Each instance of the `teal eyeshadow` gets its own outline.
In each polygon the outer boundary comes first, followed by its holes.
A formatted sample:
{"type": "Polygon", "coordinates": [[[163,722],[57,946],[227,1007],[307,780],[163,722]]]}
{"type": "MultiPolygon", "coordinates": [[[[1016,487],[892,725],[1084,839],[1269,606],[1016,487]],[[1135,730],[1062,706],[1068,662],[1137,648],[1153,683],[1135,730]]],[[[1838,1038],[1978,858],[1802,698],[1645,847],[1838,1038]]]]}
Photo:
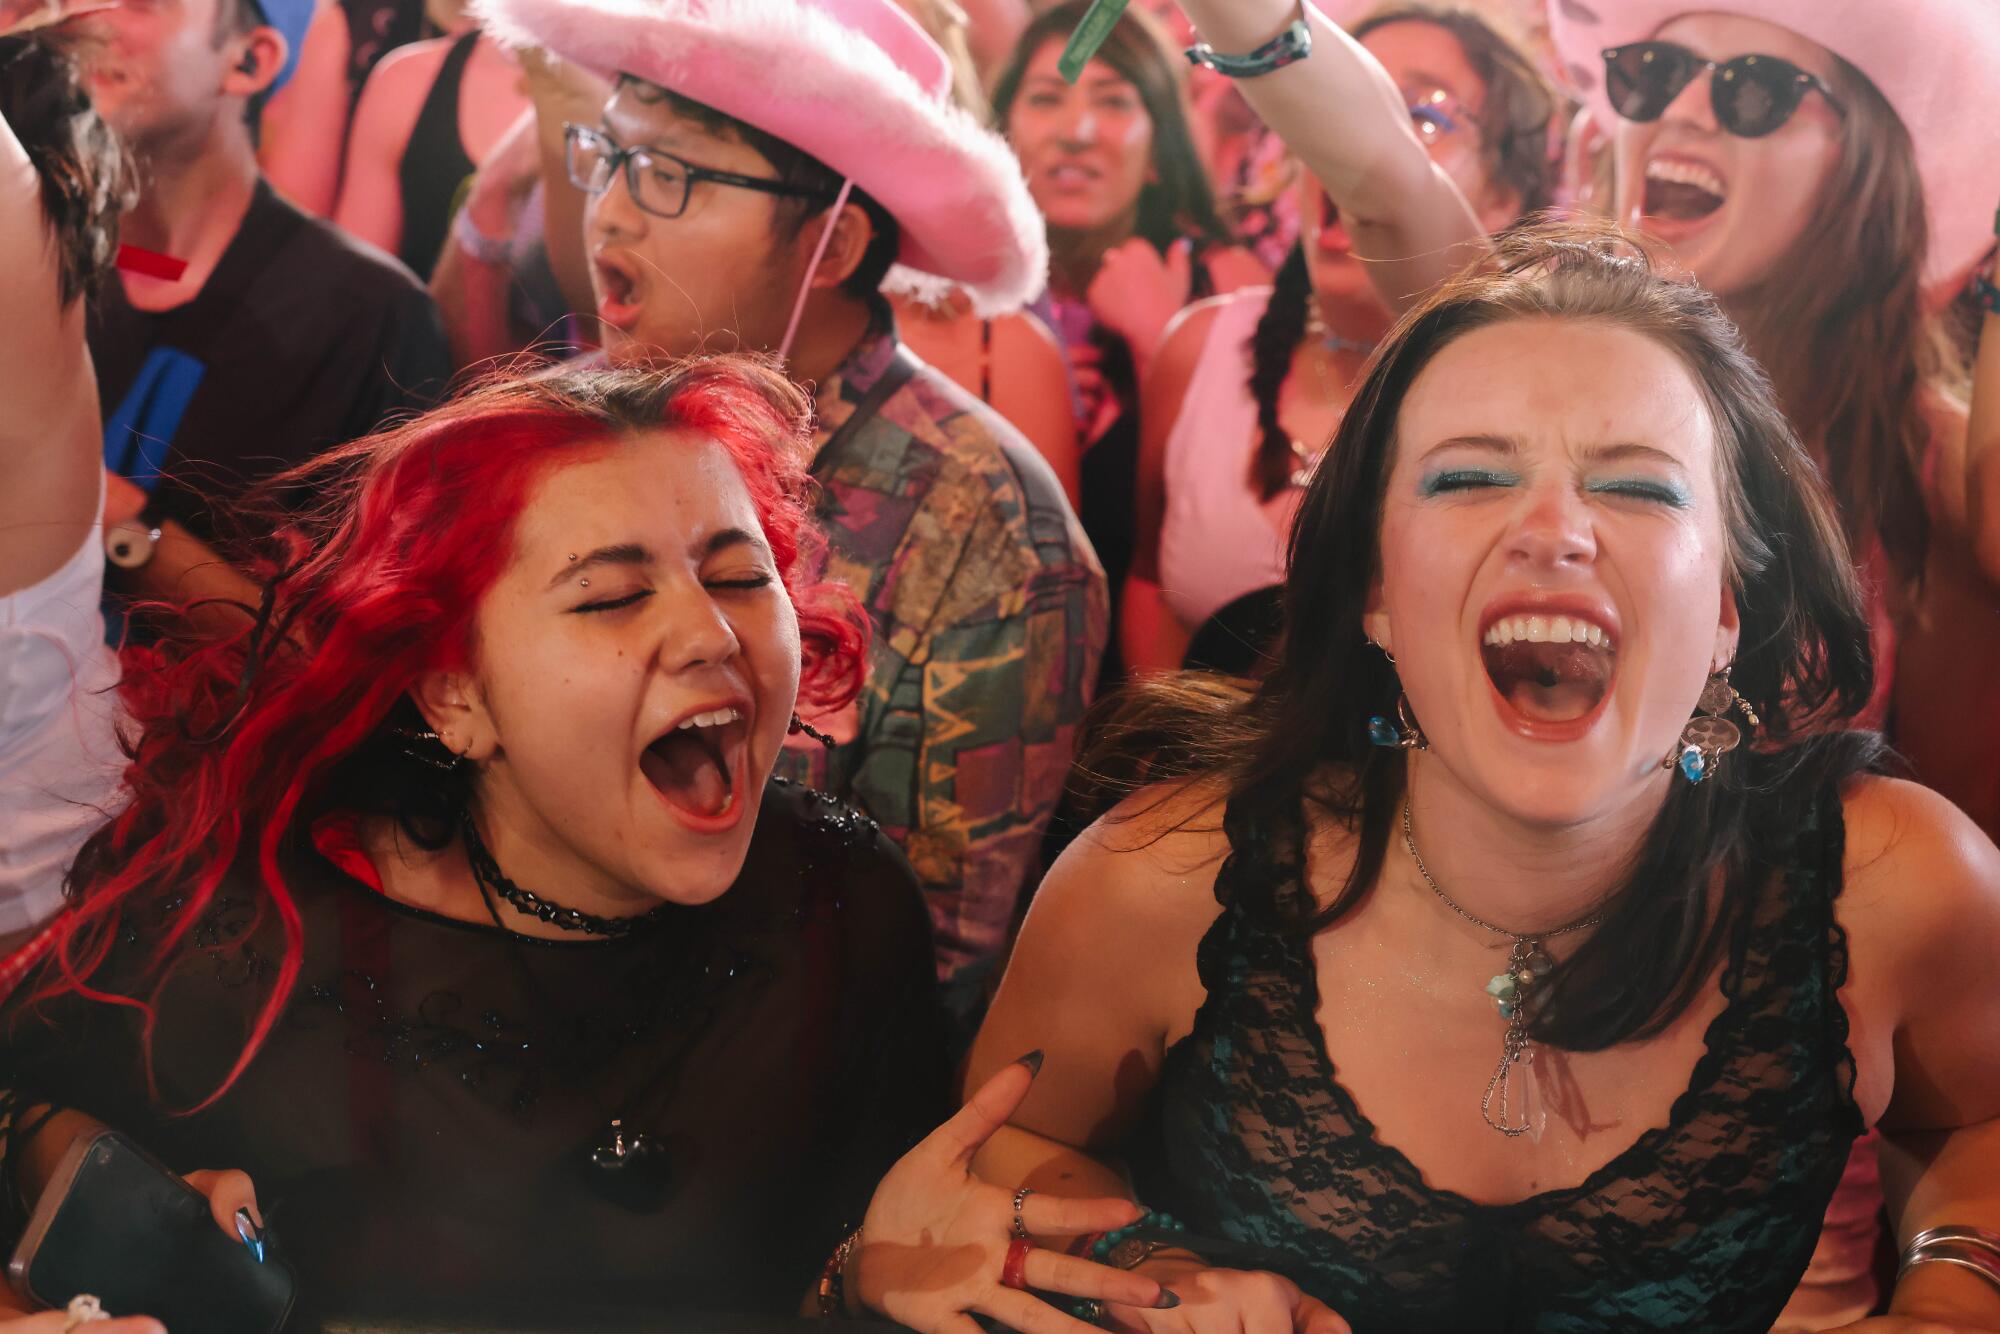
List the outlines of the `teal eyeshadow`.
{"type": "Polygon", "coordinates": [[[1657,500],[1677,508],[1687,508],[1692,502],[1692,497],[1686,490],[1670,482],[1650,480],[1643,481],[1621,480],[1586,483],[1586,490],[1595,493],[1610,493],[1657,500]]]}
{"type": "Polygon", "coordinates": [[[1418,484],[1421,496],[1429,497],[1467,485],[1510,486],[1517,484],[1520,479],[1517,474],[1485,469],[1471,469],[1460,468],[1443,470],[1423,477],[1418,484]]]}

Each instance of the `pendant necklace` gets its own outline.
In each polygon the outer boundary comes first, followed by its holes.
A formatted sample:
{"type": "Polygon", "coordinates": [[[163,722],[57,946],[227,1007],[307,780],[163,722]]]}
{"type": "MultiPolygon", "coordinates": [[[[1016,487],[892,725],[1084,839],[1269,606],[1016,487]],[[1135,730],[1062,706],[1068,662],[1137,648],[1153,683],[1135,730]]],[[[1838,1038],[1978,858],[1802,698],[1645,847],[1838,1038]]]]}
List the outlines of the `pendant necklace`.
{"type": "Polygon", "coordinates": [[[1512,1081],[1515,1064],[1531,1065],[1534,1055],[1529,1038],[1530,1004],[1543,980],[1554,970],[1554,961],[1544,948],[1543,942],[1602,923],[1602,912],[1593,913],[1553,930],[1526,934],[1513,932],[1482,919],[1458,905],[1432,877],[1418,851],[1413,837],[1410,804],[1406,797],[1401,818],[1403,841],[1422,878],[1444,905],[1461,918],[1493,934],[1508,938],[1512,943],[1505,971],[1491,977],[1484,991],[1495,1000],[1500,1018],[1506,1023],[1501,1058],[1482,1099],[1482,1116],[1488,1125],[1510,1139],[1529,1132],[1533,1125],[1526,1113],[1526,1097],[1521,1098],[1518,1121],[1511,1115],[1512,1081]]]}
{"type": "MultiPolygon", "coordinates": [[[[1372,355],[1377,346],[1376,342],[1350,339],[1332,332],[1319,312],[1315,301],[1309,307],[1307,333],[1329,353],[1351,352],[1366,357],[1372,355]]],[[[1305,489],[1328,446],[1323,445],[1317,450],[1311,449],[1300,439],[1293,437],[1289,441],[1294,465],[1288,481],[1293,488],[1305,489]]],[[[1314,358],[1314,368],[1328,402],[1336,397],[1322,358],[1314,358]]]]}

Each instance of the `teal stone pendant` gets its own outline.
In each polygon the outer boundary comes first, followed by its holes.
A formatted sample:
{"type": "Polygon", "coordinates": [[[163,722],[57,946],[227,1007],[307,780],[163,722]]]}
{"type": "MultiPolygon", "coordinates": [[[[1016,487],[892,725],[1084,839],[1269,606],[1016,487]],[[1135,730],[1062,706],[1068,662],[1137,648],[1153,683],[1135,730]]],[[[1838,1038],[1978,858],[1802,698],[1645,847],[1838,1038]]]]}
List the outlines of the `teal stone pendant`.
{"type": "Polygon", "coordinates": [[[1387,718],[1380,715],[1370,717],[1366,726],[1370,743],[1378,747],[1395,748],[1401,746],[1401,737],[1395,725],[1387,718]]]}
{"type": "Polygon", "coordinates": [[[1708,766],[1706,758],[1697,747],[1687,746],[1680,755],[1678,763],[1679,770],[1691,784],[1698,784],[1707,776],[1708,766]]]}

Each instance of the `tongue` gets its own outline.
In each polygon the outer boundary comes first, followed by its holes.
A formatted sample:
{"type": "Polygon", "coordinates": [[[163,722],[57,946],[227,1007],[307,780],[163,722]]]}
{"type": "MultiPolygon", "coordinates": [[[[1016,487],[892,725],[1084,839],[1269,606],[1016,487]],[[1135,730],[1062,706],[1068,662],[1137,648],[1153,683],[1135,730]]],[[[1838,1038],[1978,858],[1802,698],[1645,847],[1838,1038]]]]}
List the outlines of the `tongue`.
{"type": "Polygon", "coordinates": [[[1611,654],[1591,645],[1519,642],[1503,646],[1486,646],[1482,651],[1485,665],[1500,694],[1513,708],[1532,721],[1567,722],[1585,716],[1601,701],[1609,680],[1611,654]]]}
{"type": "Polygon", "coordinates": [[[1687,183],[1648,179],[1646,186],[1644,212],[1649,215],[1677,220],[1693,220],[1708,216],[1723,205],[1722,198],[1700,187],[1687,183]]]}
{"type": "Polygon", "coordinates": [[[687,732],[674,732],[654,743],[642,754],[641,767],[646,776],[670,801],[697,814],[710,816],[718,814],[726,807],[730,794],[729,777],[712,743],[687,732]]]}

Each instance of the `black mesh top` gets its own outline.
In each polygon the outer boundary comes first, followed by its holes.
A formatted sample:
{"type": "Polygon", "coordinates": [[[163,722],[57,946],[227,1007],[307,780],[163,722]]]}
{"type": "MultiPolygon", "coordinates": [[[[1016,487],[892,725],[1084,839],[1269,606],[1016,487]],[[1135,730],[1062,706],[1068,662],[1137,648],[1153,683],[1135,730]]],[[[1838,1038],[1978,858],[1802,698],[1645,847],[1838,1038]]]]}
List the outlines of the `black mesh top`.
{"type": "MultiPolygon", "coordinates": [[[[943,1117],[946,1080],[926,914],[906,862],[870,822],[814,792],[773,781],[739,882],[721,899],[620,939],[544,942],[403,907],[303,849],[287,868],[305,920],[305,961],[298,988],[260,1054],[225,1098],[193,1117],[167,1117],[148,1098],[132,1011],[66,998],[49,1006],[56,1028],[19,1017],[0,1062],[20,1098],[77,1107],[129,1134],[177,1170],[235,1166],[252,1174],[275,1245],[299,1273],[303,1329],[327,1317],[587,1326],[589,1310],[794,1312],[883,1171],[943,1117]]],[[[226,887],[162,991],[153,1054],[166,1104],[183,1108],[213,1090],[238,1052],[279,950],[274,924],[230,944],[249,918],[249,896],[226,887]]],[[[98,976],[114,988],[144,947],[144,917],[98,976]]]]}
{"type": "Polygon", "coordinates": [[[1216,885],[1225,909],[1199,945],[1198,971],[1208,994],[1188,1037],[1175,1045],[1127,1146],[1140,1198],[1205,1234],[1245,1247],[1230,1263],[1278,1269],[1349,1320],[1356,1331],[1767,1331],[1802,1277],[1862,1117],[1854,1101],[1846,1017],[1836,994],[1846,975],[1845,941],[1832,910],[1841,882],[1844,831],[1837,796],[1827,793],[1791,858],[1735,929],[1722,980],[1727,1005],[1707,1029],[1707,1046],[1665,1126],[1652,1129],[1579,1185],[1496,1206],[1428,1186],[1411,1160],[1384,1143],[1337,1078],[1316,1020],[1317,984],[1309,937],[1252,920],[1229,892],[1227,864],[1216,885]]]}

